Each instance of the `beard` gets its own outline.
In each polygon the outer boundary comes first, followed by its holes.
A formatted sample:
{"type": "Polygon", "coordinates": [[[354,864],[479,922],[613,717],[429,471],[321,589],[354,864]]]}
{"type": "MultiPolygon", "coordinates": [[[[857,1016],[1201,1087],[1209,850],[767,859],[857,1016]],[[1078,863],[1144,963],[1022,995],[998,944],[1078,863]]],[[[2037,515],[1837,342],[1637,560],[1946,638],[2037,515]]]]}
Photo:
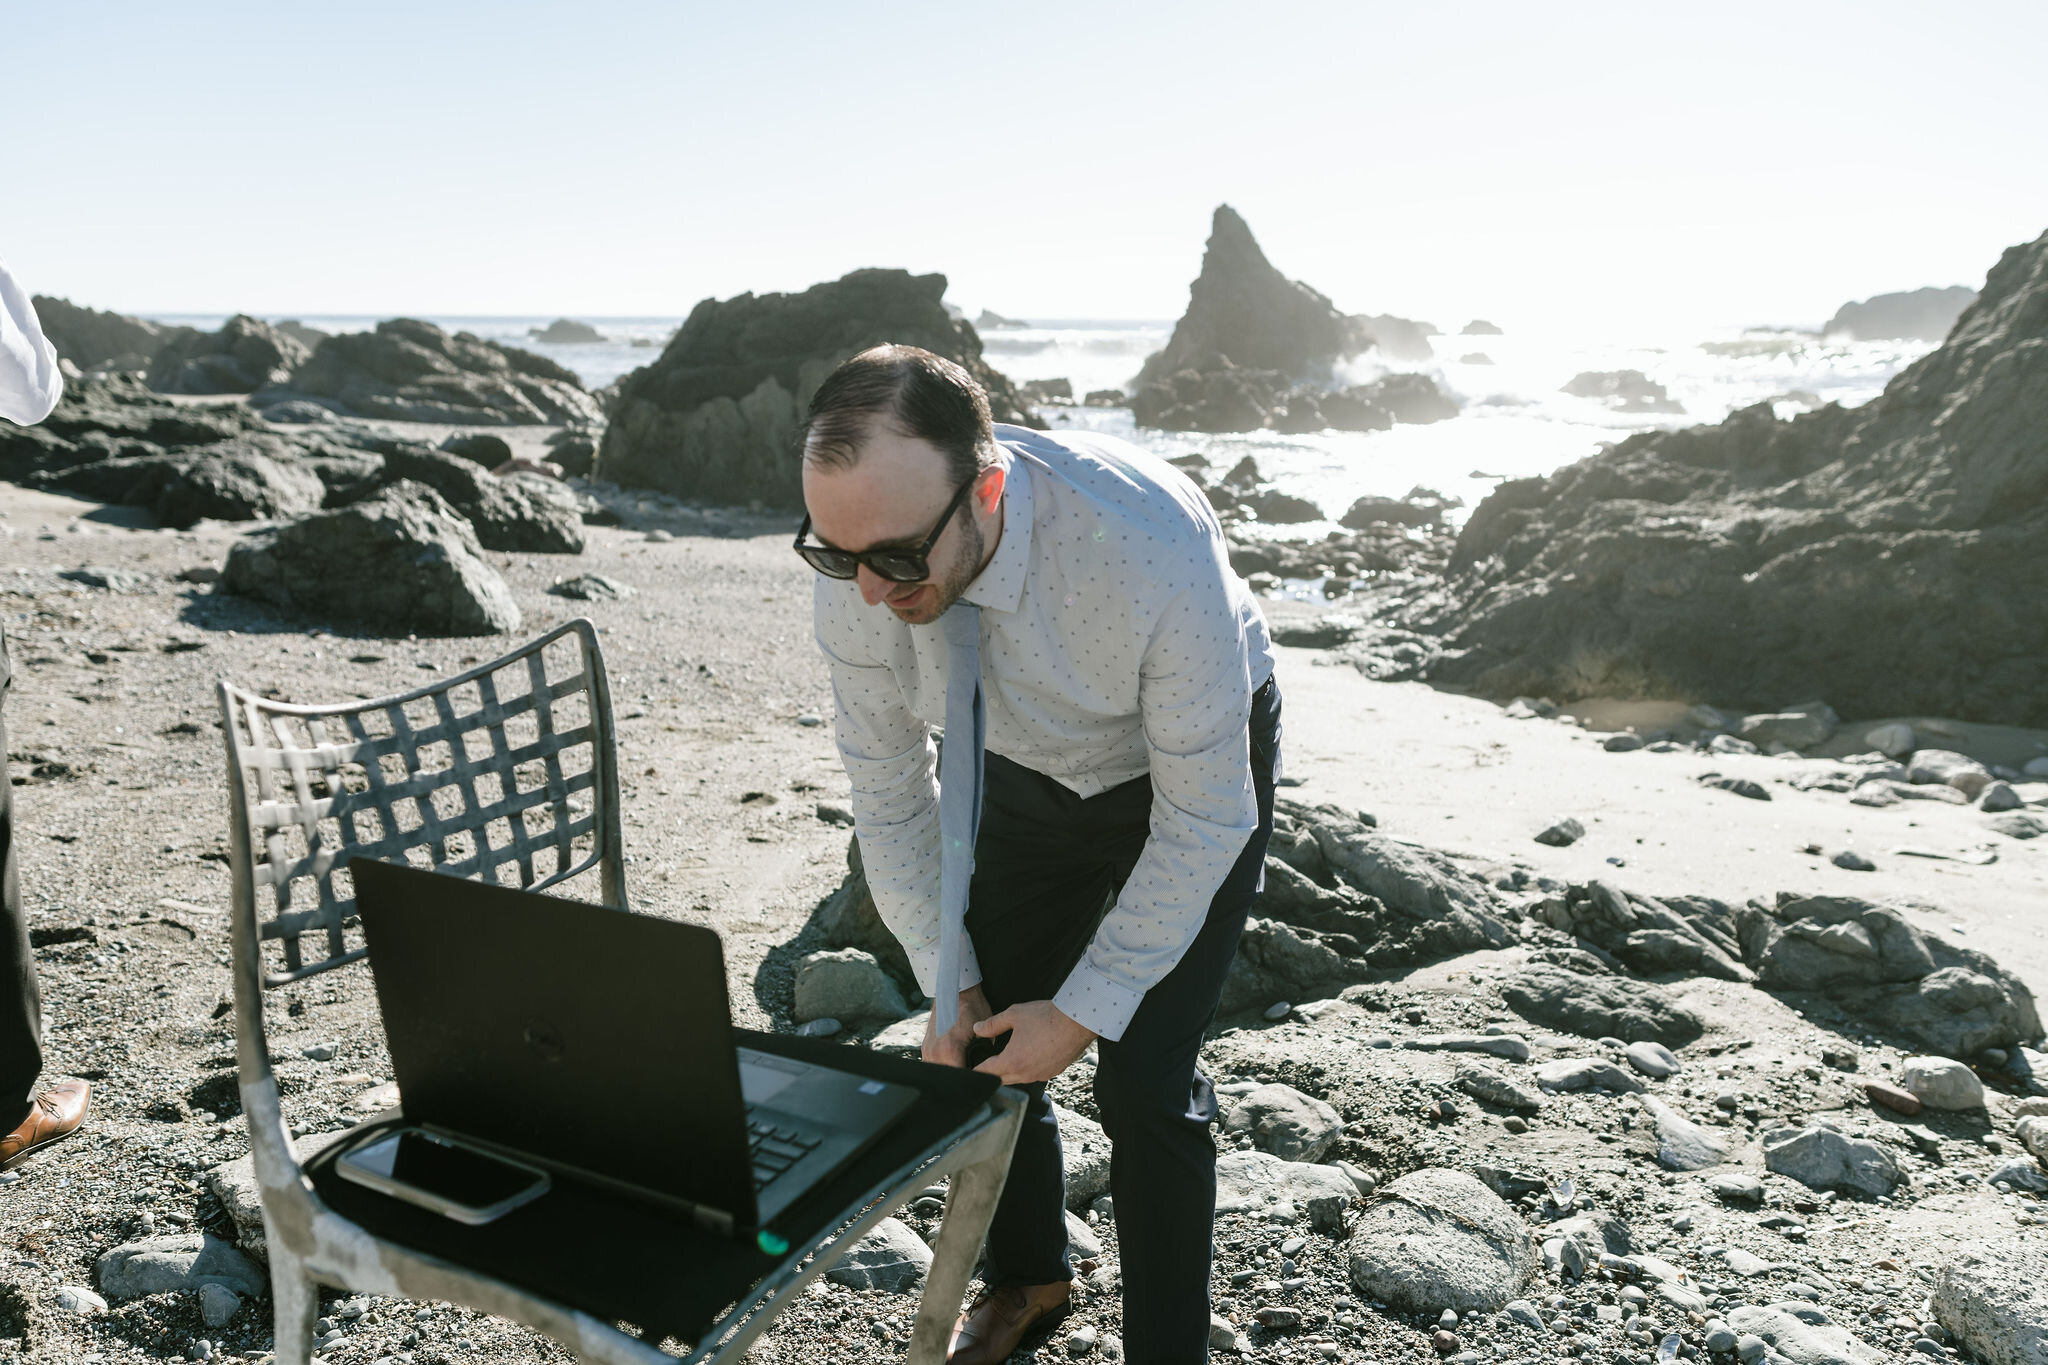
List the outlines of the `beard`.
{"type": "Polygon", "coordinates": [[[985,547],[984,537],[973,517],[969,515],[964,518],[956,556],[944,571],[927,579],[926,585],[932,589],[932,595],[920,601],[908,612],[891,608],[899,618],[910,624],[929,624],[934,622],[961,597],[979,573],[985,547]]]}

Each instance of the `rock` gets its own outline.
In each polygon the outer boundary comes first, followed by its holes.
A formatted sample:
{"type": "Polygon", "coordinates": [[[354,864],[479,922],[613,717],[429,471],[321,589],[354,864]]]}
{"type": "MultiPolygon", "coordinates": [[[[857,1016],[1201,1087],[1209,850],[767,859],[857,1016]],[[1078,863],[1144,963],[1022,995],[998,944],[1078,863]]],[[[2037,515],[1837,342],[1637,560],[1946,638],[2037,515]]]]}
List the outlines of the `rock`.
{"type": "Polygon", "coordinates": [[[794,1014],[799,1023],[828,1017],[843,1020],[901,1019],[910,1012],[908,1003],[874,956],[855,948],[814,952],[802,958],[795,975],[794,1014]]]}
{"type": "Polygon", "coordinates": [[[624,600],[635,595],[637,590],[625,582],[600,574],[588,573],[560,580],[550,586],[548,590],[551,594],[582,601],[611,601],[624,600]]]}
{"type": "Polygon", "coordinates": [[[1064,1215],[1069,1248],[1076,1259],[1096,1258],[1102,1254],[1103,1244],[1086,1222],[1069,1209],[1064,1215]]]}
{"type": "Polygon", "coordinates": [[[1600,1088],[1620,1093],[1633,1093],[1643,1090],[1642,1084],[1620,1068],[1609,1062],[1597,1059],[1576,1058],[1554,1060],[1540,1064],[1533,1070],[1538,1082],[1543,1090],[1567,1092],[1595,1088],[1600,1088]]]}
{"type": "Polygon", "coordinates": [[[502,437],[482,432],[469,432],[451,435],[442,441],[439,447],[441,451],[461,458],[490,471],[515,458],[511,446],[502,437]]]}
{"type": "Polygon", "coordinates": [[[1717,1197],[1728,1203],[1755,1205],[1761,1204],[1765,1196],[1764,1186],[1756,1176],[1740,1173],[1715,1176],[1710,1182],[1710,1188],[1717,1197]]]}
{"type": "Polygon", "coordinates": [[[1610,735],[1602,742],[1602,749],[1607,752],[1631,752],[1644,748],[1644,740],[1636,734],[1623,732],[1610,735]]]}
{"type": "Polygon", "coordinates": [[[1250,1339],[1242,1333],[1226,1318],[1212,1311],[1208,1341],[1209,1349],[1249,1355],[1253,1349],[1250,1339]]]}
{"type": "Polygon", "coordinates": [[[565,345],[584,344],[599,344],[606,340],[605,336],[589,324],[564,318],[553,321],[544,328],[530,328],[527,333],[533,340],[549,344],[565,345]]]}
{"type": "Polygon", "coordinates": [[[1603,372],[1581,372],[1559,390],[1568,395],[1602,400],[1609,407],[1625,412],[1683,414],[1684,407],[1670,397],[1664,386],[1635,369],[1603,372]]]}
{"type": "Polygon", "coordinates": [[[209,1281],[201,1285],[198,1296],[203,1320],[208,1327],[216,1329],[225,1327],[241,1309],[241,1300],[234,1290],[224,1284],[209,1281]]]}
{"type": "MultiPolygon", "coordinates": [[[[250,1156],[245,1155],[215,1167],[207,1174],[207,1184],[234,1224],[236,1243],[243,1252],[259,1261],[267,1260],[266,1237],[261,1208],[260,1191],[250,1156]]],[[[293,1140],[293,1149],[302,1164],[353,1130],[343,1128],[320,1134],[310,1134],[293,1140]]]]}
{"type": "Polygon", "coordinates": [[[196,335],[195,329],[160,323],[75,305],[64,299],[38,295],[31,300],[41,329],[61,357],[87,372],[114,361],[133,360],[129,368],[146,369],[152,357],[168,343],[196,335]]]}
{"type": "Polygon", "coordinates": [[[1263,1012],[1263,1017],[1269,1021],[1277,1021],[1285,1019],[1293,1010],[1291,1003],[1283,1000],[1274,1003],[1263,1012]]]}
{"type": "Polygon", "coordinates": [[[1375,1177],[1350,1163],[1341,1160],[1327,1163],[1331,1168],[1336,1170],[1351,1182],[1358,1195],[1368,1197],[1375,1193],[1377,1186],[1375,1177]]]}
{"type": "Polygon", "coordinates": [[[1915,752],[1907,764],[1907,781],[1916,785],[1945,785],[1962,792],[1966,799],[1974,799],[1994,778],[1983,764],[1955,750],[1923,749],[1915,752]]]}
{"type": "Polygon", "coordinates": [[[843,1023],[836,1018],[824,1017],[805,1022],[794,1030],[798,1036],[819,1038],[835,1036],[843,1030],[843,1023]]]}
{"type": "Polygon", "coordinates": [[[2035,1160],[2015,1159],[1996,1169],[1986,1179],[1986,1185],[1995,1186],[2003,1184],[2016,1191],[2037,1194],[2048,1193],[2048,1175],[2035,1160]]]}
{"type": "Polygon", "coordinates": [[[1077,1357],[1085,1355],[1095,1348],[1097,1340],[1097,1330],[1092,1326],[1083,1326],[1069,1334],[1066,1341],[1066,1347],[1069,1355],[1077,1357]]]}
{"type": "Polygon", "coordinates": [[[438,494],[421,485],[403,481],[349,507],[314,514],[278,528],[252,533],[231,548],[220,585],[225,591],[258,598],[295,613],[358,623],[384,632],[441,635],[483,635],[517,630],[523,618],[502,578],[483,560],[473,529],[438,494]]]}
{"type": "Polygon", "coordinates": [[[1348,643],[1359,635],[1364,626],[1363,620],[1349,614],[1333,613],[1312,618],[1270,622],[1269,627],[1270,638],[1275,643],[1292,647],[1326,649],[1348,643]]]}
{"type": "Polygon", "coordinates": [[[1978,808],[1986,812],[1996,813],[2018,809],[2025,803],[2010,783],[1995,780],[1986,784],[1982,789],[1977,799],[1978,808]]]}
{"type": "Polygon", "coordinates": [[[1913,1116],[1920,1113],[1923,1106],[1920,1098],[1908,1091],[1884,1082],[1868,1082],[1863,1086],[1866,1096],[1872,1104],[1906,1116],[1913,1116]]]}
{"type": "Polygon", "coordinates": [[[1541,1329],[1546,1325],[1536,1305],[1527,1299],[1515,1299],[1505,1304],[1501,1310],[1502,1316],[1519,1325],[1536,1329],[1541,1329]]]}
{"type": "Polygon", "coordinates": [[[330,423],[336,419],[332,409],[316,401],[310,400],[287,400],[268,405],[261,412],[262,419],[269,423],[291,426],[330,423]]]}
{"type": "Polygon", "coordinates": [[[2024,813],[2011,813],[1997,816],[1985,822],[1986,826],[1994,831],[2019,840],[2032,839],[2048,832],[2048,825],[2039,817],[2024,813]]]}
{"type": "Polygon", "coordinates": [[[1461,1068],[1458,1074],[1458,1084],[1466,1093],[1483,1102],[1522,1112],[1532,1112],[1540,1109],[1546,1104],[1541,1094],[1485,1066],[1469,1065],[1461,1068]]]}
{"type": "Polygon", "coordinates": [[[825,1274],[828,1279],[849,1288],[907,1294],[922,1281],[934,1257],[931,1249],[911,1228],[895,1218],[885,1218],[845,1251],[825,1274]]]}
{"type": "Polygon", "coordinates": [[[2025,776],[2031,778],[2048,778],[2048,754],[2029,759],[2022,767],[2022,771],[2025,776]]]}
{"type": "Polygon", "coordinates": [[[1906,1058],[1901,1067],[1901,1085],[1924,1105],[1936,1109],[1958,1111],[1981,1109],[1984,1105],[1984,1086],[1974,1072],[1965,1064],[1946,1057],[1917,1056],[1906,1058]]]}
{"type": "Polygon", "coordinates": [[[1317,932],[1272,920],[1255,918],[1248,920],[1225,979],[1218,1012],[1228,1014],[1255,1009],[1263,1013],[1276,998],[1289,1001],[1311,1001],[1331,996],[1356,979],[1365,964],[1347,957],[1325,942],[1317,932]]]}
{"type": "Polygon", "coordinates": [[[1931,715],[2023,726],[2048,726],[2048,651],[2011,652],[2009,641],[2048,638],[2048,561],[2032,551],[2048,538],[2048,503],[2035,496],[2048,474],[2048,449],[2029,435],[2048,426],[2048,322],[2048,233],[2006,252],[1943,345],[1902,370],[1877,399],[1850,409],[1832,405],[1782,421],[1767,403],[1740,410],[1719,424],[1641,433],[1546,477],[1503,481],[1466,520],[1441,587],[1420,594],[1386,620],[1457,644],[1429,657],[1428,680],[1502,698],[1517,695],[1763,699],[1823,694],[1845,716],[1931,715]],[[1733,636],[1713,623],[1743,622],[1733,636]],[[1969,600],[1969,614],[1942,609],[1969,600]]]}
{"type": "Polygon", "coordinates": [[[1555,847],[1567,847],[1584,837],[1585,831],[1583,824],[1575,818],[1565,817],[1548,826],[1534,836],[1536,842],[1555,847]]]}
{"type": "Polygon", "coordinates": [[[869,1040],[869,1048],[879,1052],[914,1057],[921,1056],[923,1038],[929,1016],[928,1010],[910,1016],[879,1031],[869,1040]]]}
{"type": "Polygon", "coordinates": [[[268,1290],[267,1275],[232,1244],[205,1233],[192,1232],[155,1237],[117,1247],[101,1254],[96,1265],[101,1290],[117,1300],[173,1291],[194,1291],[206,1283],[218,1284],[244,1297],[260,1296],[268,1290]]]}
{"type": "Polygon", "coordinates": [[[1742,1336],[1760,1339],[1780,1356],[1796,1365],[1880,1365],[1886,1358],[1883,1353],[1872,1348],[1844,1328],[1830,1324],[1803,1320],[1792,1303],[1767,1306],[1743,1305],[1727,1311],[1727,1326],[1742,1336]]]}
{"type": "Polygon", "coordinates": [[[390,480],[409,480],[433,489],[470,523],[482,548],[501,551],[570,554],[582,552],[585,542],[580,510],[571,493],[552,495],[525,479],[500,479],[473,462],[456,454],[406,446],[392,449],[385,457],[385,475],[390,480]]]}
{"type": "Polygon", "coordinates": [[[1444,525],[1444,506],[1433,502],[1391,498],[1379,495],[1367,495],[1356,499],[1340,519],[1339,524],[1348,528],[1361,529],[1379,525],[1393,525],[1413,528],[1440,527],[1444,525]]]}
{"type": "Polygon", "coordinates": [[[1832,708],[1821,702],[1815,702],[1777,712],[1746,716],[1741,723],[1740,736],[1767,752],[1780,745],[1797,751],[1818,747],[1832,737],[1839,724],[1839,719],[1832,708]]]}
{"type": "Polygon", "coordinates": [[[1657,1079],[1667,1078],[1678,1073],[1682,1068],[1678,1059],[1669,1049],[1655,1042],[1642,1041],[1629,1044],[1625,1050],[1625,1058],[1632,1067],[1641,1074],[1657,1079]]]}
{"type": "Polygon", "coordinates": [[[56,1292],[56,1304],[60,1310],[82,1316],[106,1312],[109,1308],[106,1299],[88,1287],[73,1285],[60,1285],[56,1292]]]}
{"type": "Polygon", "coordinates": [[[1646,1040],[1680,1047],[1697,1039],[1705,1029],[1698,1016],[1657,985],[1615,977],[1590,977],[1548,965],[1534,964],[1523,969],[1501,986],[1503,1000],[1519,1014],[1537,1024],[1593,1038],[1612,1036],[1628,1041],[1646,1040]]]}
{"type": "MultiPolygon", "coordinates": [[[[1019,385],[1019,395],[1025,403],[1034,407],[1051,402],[1073,403],[1074,395],[1071,380],[1063,377],[1025,382],[1019,385]]],[[[981,324],[977,323],[977,330],[986,330],[981,324]]]]}
{"type": "Polygon", "coordinates": [[[1754,800],[1769,801],[1773,799],[1768,789],[1752,779],[1724,775],[1717,773],[1707,773],[1698,779],[1703,785],[1754,800]]]}
{"type": "Polygon", "coordinates": [[[1904,340],[1943,341],[1961,314],[1978,299],[1977,291],[1961,285],[1944,288],[1929,287],[1874,296],[1867,300],[1843,304],[1823,328],[1824,337],[1847,340],[1904,340]]]}
{"type": "Polygon", "coordinates": [[[148,387],[160,392],[183,394],[247,394],[269,385],[284,383],[293,371],[311,356],[307,345],[273,325],[245,315],[235,315],[216,332],[190,334],[169,339],[152,357],[147,376],[148,387]]]}
{"type": "Polygon", "coordinates": [[[1784,1128],[1764,1133],[1762,1141],[1766,1168],[1817,1190],[1833,1190],[1864,1195],[1873,1198],[1889,1195],[1904,1177],[1889,1149],[1869,1141],[1848,1137],[1833,1128],[1812,1126],[1800,1129],[1784,1128]]]}
{"type": "Polygon", "coordinates": [[[1946,1247],[1938,1260],[1932,1297],[1934,1317],[1973,1357],[1993,1365],[2048,1365],[2048,1257],[2033,1239],[2007,1238],[1996,1243],[1946,1247]]]}
{"type": "Polygon", "coordinates": [[[1654,1125],[1658,1163],[1667,1170],[1688,1171],[1704,1169],[1724,1162],[1728,1156],[1728,1147],[1708,1130],[1694,1123],[1655,1097],[1646,1097],[1642,1102],[1654,1125]]]}
{"type": "MultiPolygon", "coordinates": [[[[1763,1259],[1739,1248],[1731,1248],[1725,1254],[1724,1260],[1731,1271],[1746,1278],[1755,1278],[1782,1270],[1784,1266],[1763,1259]]],[[[1756,1202],[1761,1203],[1762,1192],[1759,1186],[1756,1202]]]]}
{"type": "Polygon", "coordinates": [[[312,397],[357,416],[464,425],[595,423],[604,413],[572,371],[534,353],[483,340],[465,332],[452,335],[425,321],[401,318],[379,322],[373,331],[329,336],[291,376],[287,386],[273,386],[257,392],[257,403],[312,397]]]}
{"type": "Polygon", "coordinates": [[[1264,1084],[1242,1097],[1230,1108],[1223,1125],[1225,1132],[1250,1134],[1257,1148],[1293,1162],[1316,1162],[1343,1136],[1344,1120],[1332,1106],[1283,1084],[1264,1084]]]}
{"type": "Polygon", "coordinates": [[[1028,421],[1028,415],[1012,384],[983,361],[981,340],[971,326],[948,315],[941,303],[947,284],[943,274],[915,276],[901,270],[866,269],[796,294],[751,295],[700,302],[655,362],[625,377],[597,456],[597,475],[630,486],[659,489],[677,496],[795,508],[801,507],[799,428],[813,393],[828,374],[849,357],[876,344],[891,342],[921,347],[961,364],[987,391],[996,422],[1028,421]]]}
{"type": "Polygon", "coordinates": [[[1344,931],[1356,934],[1371,965],[1393,965],[1481,949],[1506,947],[1519,939],[1515,929],[1499,914],[1488,886],[1445,855],[1401,844],[1365,824],[1287,802],[1285,810],[1302,813],[1330,872],[1343,884],[1378,902],[1385,913],[1347,922],[1344,931]]]}
{"type": "Polygon", "coordinates": [[[1066,1204],[1069,1209],[1084,1209],[1109,1190],[1111,1145],[1102,1127],[1092,1120],[1056,1104],[1052,1108],[1059,1128],[1062,1153],[1066,1204]]]}
{"type": "MultiPolygon", "coordinates": [[[[1225,1152],[1217,1158],[1217,1215],[1243,1214],[1280,1221],[1292,1221],[1292,1217],[1305,1215],[1313,1228],[1333,1232],[1341,1230],[1343,1214],[1360,1192],[1351,1178],[1332,1166],[1301,1162],[1290,1162],[1266,1152],[1253,1150],[1225,1152]]],[[[1068,1187],[1071,1204],[1073,1187],[1070,1177],[1068,1187]]]]}
{"type": "Polygon", "coordinates": [[[1876,864],[1866,857],[1852,850],[1845,850],[1834,854],[1830,861],[1836,867],[1851,871],[1866,872],[1876,870],[1876,864]]]}
{"type": "Polygon", "coordinates": [[[1482,1053],[1518,1062],[1527,1061],[1530,1055],[1530,1046],[1527,1040],[1517,1035],[1502,1033],[1498,1034],[1463,1034],[1429,1035],[1404,1040],[1403,1047],[1413,1050],[1423,1050],[1482,1053]]]}
{"type": "Polygon", "coordinates": [[[192,451],[130,459],[112,459],[75,467],[41,481],[47,486],[113,503],[147,507],[161,525],[184,530],[205,519],[234,521],[302,516],[320,508],[328,490],[316,472],[283,441],[266,437],[245,437],[192,451]]]}
{"type": "Polygon", "coordinates": [[[1894,759],[1905,758],[1918,746],[1913,726],[1904,722],[1895,722],[1872,728],[1864,734],[1863,741],[1872,749],[1894,759]]]}
{"type": "Polygon", "coordinates": [[[1367,1297],[1405,1312],[1436,1314],[1447,1308],[1463,1313],[1496,1311],[1514,1297],[1536,1268],[1537,1260],[1519,1216],[1469,1174],[1425,1167],[1388,1184],[1381,1199],[1363,1212],[1350,1239],[1350,1270],[1353,1286],[1367,1297]]]}
{"type": "Polygon", "coordinates": [[[1472,1167],[1471,1174],[1504,1200],[1517,1200],[1529,1195],[1541,1194],[1549,1188],[1549,1182],[1541,1173],[1531,1170],[1519,1170],[1481,1164],[1472,1167]]]}

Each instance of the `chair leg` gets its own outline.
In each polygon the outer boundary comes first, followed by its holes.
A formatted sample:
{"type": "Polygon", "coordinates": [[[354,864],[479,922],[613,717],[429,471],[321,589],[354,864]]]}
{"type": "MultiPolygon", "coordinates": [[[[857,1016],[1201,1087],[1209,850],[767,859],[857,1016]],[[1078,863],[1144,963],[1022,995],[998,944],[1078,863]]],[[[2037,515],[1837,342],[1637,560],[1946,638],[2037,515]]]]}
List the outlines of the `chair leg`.
{"type": "Polygon", "coordinates": [[[994,1157],[958,1170],[952,1178],[938,1240],[917,1313],[907,1359],[908,1365],[943,1365],[950,1342],[951,1333],[1008,1173],[1010,1150],[1008,1144],[994,1157]]]}
{"type": "Polygon", "coordinates": [[[273,1242],[271,1246],[271,1280],[274,1303],[274,1365],[308,1365],[311,1356],[319,1302],[319,1286],[304,1273],[301,1262],[285,1253],[273,1242]]]}

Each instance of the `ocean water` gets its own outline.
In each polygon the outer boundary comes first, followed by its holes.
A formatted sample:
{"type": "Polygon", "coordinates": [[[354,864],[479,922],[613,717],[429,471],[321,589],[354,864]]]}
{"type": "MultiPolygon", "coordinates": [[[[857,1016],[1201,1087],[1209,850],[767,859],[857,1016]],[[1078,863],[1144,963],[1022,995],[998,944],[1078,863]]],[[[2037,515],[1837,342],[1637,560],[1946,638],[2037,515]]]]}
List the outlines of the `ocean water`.
{"type": "MultiPolygon", "coordinates": [[[[1755,329],[1619,339],[1556,328],[1517,326],[1499,335],[1441,335],[1432,339],[1435,360],[1382,366],[1368,356],[1350,363],[1342,377],[1357,383],[1396,369],[1428,372],[1463,404],[1461,415],[1449,421],[1369,433],[1207,435],[1137,430],[1127,409],[1053,405],[1043,411],[1053,429],[1082,428],[1120,435],[1167,456],[1201,453],[1221,473],[1249,454],[1277,488],[1315,501],[1331,520],[1259,530],[1283,538],[1321,537],[1361,495],[1398,496],[1422,486],[1462,500],[1467,511],[1503,478],[1544,474],[1642,430],[1718,422],[1738,408],[1769,400],[1787,417],[1816,401],[1854,406],[1875,397],[1898,370],[1932,348],[1931,342],[1835,342],[1801,331],[1755,329]],[[1559,390],[1579,372],[1635,369],[1664,386],[1684,414],[1627,413],[1559,390]]],[[[1017,381],[1067,378],[1076,394],[1126,386],[1147,355],[1165,345],[1173,324],[1161,321],[1050,320],[1029,327],[992,329],[982,335],[987,361],[1017,381]]],[[[680,317],[586,318],[607,340],[587,345],[550,345],[531,339],[552,318],[428,316],[437,325],[539,352],[568,367],[594,390],[653,360],[680,317]]],[[[301,322],[328,332],[368,330],[376,318],[303,315],[301,322]]],[[[207,328],[219,327],[224,314],[161,317],[162,321],[207,328]]]]}

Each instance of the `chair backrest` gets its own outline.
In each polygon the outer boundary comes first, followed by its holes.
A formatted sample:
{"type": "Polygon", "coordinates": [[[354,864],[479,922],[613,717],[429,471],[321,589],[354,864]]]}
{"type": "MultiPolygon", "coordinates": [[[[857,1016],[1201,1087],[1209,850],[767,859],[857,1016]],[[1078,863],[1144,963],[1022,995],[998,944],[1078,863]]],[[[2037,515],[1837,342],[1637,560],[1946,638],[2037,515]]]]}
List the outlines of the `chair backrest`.
{"type": "Polygon", "coordinates": [[[219,688],[228,757],[235,933],[256,957],[254,976],[264,989],[283,985],[364,957],[346,863],[353,856],[373,857],[529,889],[547,888],[596,869],[603,904],[626,910],[616,756],[608,685],[593,624],[579,618],[500,658],[416,691],[369,701],[307,706],[258,696],[223,681],[219,688]]]}

